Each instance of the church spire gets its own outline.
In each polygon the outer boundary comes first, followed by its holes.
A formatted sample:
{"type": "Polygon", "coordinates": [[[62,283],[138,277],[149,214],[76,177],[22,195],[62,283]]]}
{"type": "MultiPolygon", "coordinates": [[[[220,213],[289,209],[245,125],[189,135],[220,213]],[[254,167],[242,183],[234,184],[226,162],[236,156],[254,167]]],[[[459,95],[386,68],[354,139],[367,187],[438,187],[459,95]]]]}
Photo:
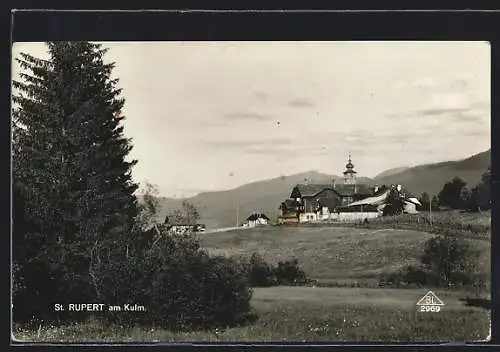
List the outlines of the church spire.
{"type": "Polygon", "coordinates": [[[354,171],[354,166],[351,159],[351,154],[349,154],[349,157],[348,162],[346,165],[346,170],[343,172],[344,176],[344,183],[347,184],[355,184],[356,182],[356,171],[354,171]]]}

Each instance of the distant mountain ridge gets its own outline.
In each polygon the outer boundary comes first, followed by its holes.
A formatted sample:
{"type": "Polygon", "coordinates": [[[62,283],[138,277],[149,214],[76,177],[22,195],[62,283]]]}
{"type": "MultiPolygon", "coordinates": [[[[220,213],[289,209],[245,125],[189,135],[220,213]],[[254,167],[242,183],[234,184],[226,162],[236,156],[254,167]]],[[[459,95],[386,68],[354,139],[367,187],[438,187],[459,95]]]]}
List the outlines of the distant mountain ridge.
{"type": "Polygon", "coordinates": [[[395,174],[399,173],[409,168],[410,167],[396,167],[398,168],[394,168],[386,170],[378,174],[374,177],[374,179],[381,178],[395,174]]]}
{"type": "MultiPolygon", "coordinates": [[[[254,211],[260,211],[269,216],[274,221],[278,214],[278,207],[283,200],[289,197],[292,189],[296,184],[303,183],[307,177],[309,183],[318,183],[325,184],[332,183],[333,177],[340,182],[343,178],[339,176],[324,174],[314,170],[291,175],[278,177],[249,183],[233,189],[222,191],[204,192],[187,199],[198,207],[202,216],[201,222],[206,224],[207,228],[228,227],[240,224],[254,211]]],[[[402,184],[410,192],[418,196],[424,191],[431,195],[437,194],[446,182],[457,176],[467,182],[471,188],[481,180],[481,176],[490,165],[491,149],[462,160],[391,169],[381,173],[373,179],[362,177],[357,178],[360,183],[379,184],[402,184]]],[[[183,199],[177,199],[160,197],[160,216],[163,221],[166,214],[180,207],[183,199]]]]}
{"type": "Polygon", "coordinates": [[[445,183],[455,177],[459,177],[465,181],[471,189],[480,182],[482,174],[491,166],[491,149],[486,151],[461,160],[428,164],[407,168],[399,172],[391,173],[374,178],[374,182],[381,184],[387,184],[398,183],[403,185],[409,190],[417,195],[426,192],[431,195],[437,195],[445,183]]]}

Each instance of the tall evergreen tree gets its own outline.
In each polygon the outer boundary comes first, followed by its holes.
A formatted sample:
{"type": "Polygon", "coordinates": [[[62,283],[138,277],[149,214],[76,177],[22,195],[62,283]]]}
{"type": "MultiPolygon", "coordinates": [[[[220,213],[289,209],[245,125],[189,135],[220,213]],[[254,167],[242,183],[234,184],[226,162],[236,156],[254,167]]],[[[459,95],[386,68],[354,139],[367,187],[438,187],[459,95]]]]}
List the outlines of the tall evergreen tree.
{"type": "Polygon", "coordinates": [[[137,188],[131,178],[131,169],[137,161],[125,161],[132,144],[124,137],[121,112],[125,101],[119,98],[120,92],[116,87],[118,80],[110,78],[114,64],[105,64],[103,58],[106,52],[101,46],[87,42],[48,42],[50,60],[41,60],[23,53],[18,60],[23,68],[30,72],[21,74],[22,81],[13,83],[19,93],[14,97],[13,130],[13,163],[15,187],[14,249],[13,258],[20,267],[19,274],[26,288],[14,308],[36,300],[38,307],[30,307],[42,315],[54,310],[51,303],[93,298],[100,299],[100,271],[117,256],[124,255],[137,209],[136,199],[133,194],[137,188]]]}

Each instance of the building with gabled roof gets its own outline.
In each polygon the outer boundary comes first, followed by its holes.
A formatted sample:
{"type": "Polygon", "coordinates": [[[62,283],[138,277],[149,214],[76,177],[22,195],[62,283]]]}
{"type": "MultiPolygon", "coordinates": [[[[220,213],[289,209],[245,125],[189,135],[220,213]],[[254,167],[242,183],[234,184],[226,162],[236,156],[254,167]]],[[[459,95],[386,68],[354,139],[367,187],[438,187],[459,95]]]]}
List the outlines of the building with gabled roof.
{"type": "MultiPolygon", "coordinates": [[[[309,184],[307,178],[303,184],[298,184],[293,187],[289,199],[281,203],[279,210],[280,210],[279,222],[285,223],[296,217],[299,222],[305,222],[331,219],[336,216],[340,216],[341,209],[345,209],[350,203],[372,196],[375,192],[375,188],[365,184],[358,184],[356,180],[357,173],[354,169],[350,154],[346,165],[346,169],[343,173],[344,177],[343,183],[337,183],[333,179],[331,184],[309,184]]],[[[365,207],[366,209],[358,216],[370,217],[379,216],[375,207],[365,207]]],[[[352,214],[352,209],[349,209],[348,213],[352,214]]]]}
{"type": "Polygon", "coordinates": [[[247,217],[245,223],[242,224],[243,227],[253,227],[261,225],[266,225],[268,224],[270,220],[268,216],[267,217],[264,213],[258,212],[254,212],[249,216],[247,217]]]}

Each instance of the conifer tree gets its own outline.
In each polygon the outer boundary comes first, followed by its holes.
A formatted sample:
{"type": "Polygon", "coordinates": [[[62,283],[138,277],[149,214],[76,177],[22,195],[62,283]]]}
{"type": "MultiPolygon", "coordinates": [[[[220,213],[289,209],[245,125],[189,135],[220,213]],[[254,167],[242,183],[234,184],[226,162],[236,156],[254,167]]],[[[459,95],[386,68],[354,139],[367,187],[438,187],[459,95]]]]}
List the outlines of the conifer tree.
{"type": "Polygon", "coordinates": [[[136,199],[133,194],[137,188],[131,178],[131,169],[136,162],[125,160],[132,147],[129,139],[124,137],[121,111],[125,101],[119,98],[120,89],[115,88],[119,80],[110,78],[114,63],[104,63],[105,50],[99,45],[87,42],[47,42],[50,60],[42,60],[23,53],[18,60],[26,73],[21,74],[21,81],[13,83],[18,93],[14,96],[13,129],[13,176],[15,184],[14,245],[13,259],[19,266],[19,274],[25,288],[18,293],[19,300],[14,308],[24,305],[40,315],[53,311],[53,303],[91,299],[99,300],[102,283],[100,273],[113,259],[124,255],[137,209],[136,199]]]}

